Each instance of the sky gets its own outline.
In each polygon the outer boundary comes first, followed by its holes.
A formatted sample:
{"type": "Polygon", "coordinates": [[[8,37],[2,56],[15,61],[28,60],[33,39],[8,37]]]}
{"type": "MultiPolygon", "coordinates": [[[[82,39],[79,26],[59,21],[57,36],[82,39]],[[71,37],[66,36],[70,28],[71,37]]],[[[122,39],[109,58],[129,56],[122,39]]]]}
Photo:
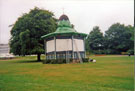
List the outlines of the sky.
{"type": "Polygon", "coordinates": [[[134,23],[134,0],[0,0],[0,43],[4,43],[4,44],[8,43],[11,36],[10,33],[12,27],[10,27],[8,26],[14,24],[17,19],[25,13],[27,13],[32,9],[35,7],[37,7],[48,10],[54,13],[55,17],[58,18],[63,14],[63,12],[68,16],[71,23],[74,24],[76,30],[79,32],[87,33],[87,34],[92,30],[94,26],[99,26],[101,30],[103,33],[113,24],[118,22],[122,24],[129,25],[133,25],[134,23]]]}

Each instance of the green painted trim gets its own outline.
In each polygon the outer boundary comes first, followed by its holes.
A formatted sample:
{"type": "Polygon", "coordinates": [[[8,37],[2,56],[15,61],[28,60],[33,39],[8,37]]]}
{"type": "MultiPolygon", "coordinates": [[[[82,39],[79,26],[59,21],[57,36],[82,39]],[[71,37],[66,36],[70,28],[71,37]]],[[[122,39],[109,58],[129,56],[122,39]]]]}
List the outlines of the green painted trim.
{"type": "Polygon", "coordinates": [[[46,35],[42,36],[41,37],[41,38],[46,39],[46,38],[53,37],[59,35],[72,35],[70,36],[75,35],[79,35],[85,37],[87,37],[87,34],[83,33],[73,32],[67,32],[59,33],[53,32],[55,33],[50,33],[46,35]]]}
{"type": "Polygon", "coordinates": [[[79,33],[73,28],[72,27],[72,26],[68,20],[63,20],[58,22],[58,27],[55,32],[51,33],[41,36],[41,38],[45,39],[51,37],[53,37],[59,35],[65,35],[63,36],[72,35],[70,36],[75,35],[79,35],[85,37],[88,35],[84,33],[79,33]]]}

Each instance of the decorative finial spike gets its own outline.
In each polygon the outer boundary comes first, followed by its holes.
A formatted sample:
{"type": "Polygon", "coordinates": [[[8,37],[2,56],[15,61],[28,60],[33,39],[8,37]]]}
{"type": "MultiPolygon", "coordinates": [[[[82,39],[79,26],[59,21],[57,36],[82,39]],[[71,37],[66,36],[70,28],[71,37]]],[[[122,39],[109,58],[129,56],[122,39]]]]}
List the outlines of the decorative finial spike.
{"type": "Polygon", "coordinates": [[[64,13],[64,7],[63,9],[63,15],[64,13]]]}

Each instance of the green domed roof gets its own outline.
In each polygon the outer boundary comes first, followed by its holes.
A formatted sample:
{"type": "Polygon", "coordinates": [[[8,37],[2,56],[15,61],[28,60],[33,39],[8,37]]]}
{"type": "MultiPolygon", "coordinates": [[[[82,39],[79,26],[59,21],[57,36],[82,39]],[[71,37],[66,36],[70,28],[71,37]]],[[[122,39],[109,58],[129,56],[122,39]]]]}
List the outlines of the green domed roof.
{"type": "Polygon", "coordinates": [[[59,18],[58,27],[55,32],[47,34],[48,35],[41,36],[41,38],[46,38],[59,35],[79,35],[85,37],[88,35],[84,33],[78,33],[72,26],[67,16],[65,15],[63,15],[59,18]]]}
{"type": "Polygon", "coordinates": [[[58,27],[55,32],[57,33],[68,32],[76,32],[76,30],[72,28],[72,25],[71,25],[69,20],[62,20],[58,22],[58,27]]]}

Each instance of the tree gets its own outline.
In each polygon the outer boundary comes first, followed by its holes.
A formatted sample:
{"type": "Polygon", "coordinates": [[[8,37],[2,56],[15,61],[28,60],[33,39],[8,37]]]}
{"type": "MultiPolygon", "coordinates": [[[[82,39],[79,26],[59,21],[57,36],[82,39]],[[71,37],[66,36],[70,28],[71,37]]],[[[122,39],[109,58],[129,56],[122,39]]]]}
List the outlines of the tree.
{"type": "Polygon", "coordinates": [[[10,40],[10,52],[14,54],[15,55],[21,55],[25,56],[26,55],[37,54],[37,60],[40,61],[40,56],[43,52],[44,54],[44,49],[43,44],[44,46],[44,42],[45,41],[41,40],[41,36],[45,35],[46,34],[50,33],[56,30],[56,25],[57,27],[56,22],[58,20],[53,17],[54,16],[53,13],[47,10],[40,9],[36,7],[33,9],[29,11],[31,12],[23,14],[15,23],[12,29],[11,30],[11,36],[12,36],[10,40]]]}
{"type": "Polygon", "coordinates": [[[128,53],[133,55],[134,53],[134,27],[130,25],[128,25],[127,27],[126,25],[126,30],[128,30],[128,32],[129,32],[131,37],[130,38],[131,43],[130,47],[128,51],[128,53]]]}
{"type": "Polygon", "coordinates": [[[107,49],[109,50],[108,53],[115,54],[120,54],[122,52],[127,52],[128,48],[129,50],[132,44],[131,37],[131,32],[129,30],[124,24],[116,23],[117,24],[113,24],[105,33],[105,38],[107,42],[106,41],[107,45],[107,49]]]}
{"type": "Polygon", "coordinates": [[[99,53],[101,49],[102,51],[104,47],[103,48],[104,44],[103,45],[104,40],[103,33],[101,33],[101,31],[98,26],[95,26],[91,32],[89,34],[87,39],[86,40],[87,45],[86,43],[87,50],[90,49],[88,50],[93,50],[95,53],[99,53]]]}

